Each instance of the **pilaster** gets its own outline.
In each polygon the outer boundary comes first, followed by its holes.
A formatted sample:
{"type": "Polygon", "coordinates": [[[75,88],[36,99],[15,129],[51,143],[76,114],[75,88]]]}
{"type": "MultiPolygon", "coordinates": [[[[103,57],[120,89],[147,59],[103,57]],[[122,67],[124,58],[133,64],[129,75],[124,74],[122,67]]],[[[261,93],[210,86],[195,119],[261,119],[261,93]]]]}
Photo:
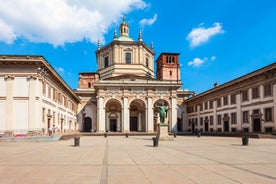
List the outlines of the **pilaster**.
{"type": "Polygon", "coordinates": [[[7,75],[5,76],[6,84],[6,106],[7,110],[6,123],[6,128],[8,131],[13,129],[13,107],[14,103],[13,96],[14,80],[16,78],[12,75],[7,75]]]}
{"type": "Polygon", "coordinates": [[[38,128],[35,125],[35,124],[37,117],[36,110],[37,112],[36,103],[36,99],[35,95],[36,91],[36,84],[37,78],[34,76],[28,76],[29,84],[29,113],[28,111],[29,115],[29,119],[28,117],[29,121],[28,128],[31,129],[38,128]]]}

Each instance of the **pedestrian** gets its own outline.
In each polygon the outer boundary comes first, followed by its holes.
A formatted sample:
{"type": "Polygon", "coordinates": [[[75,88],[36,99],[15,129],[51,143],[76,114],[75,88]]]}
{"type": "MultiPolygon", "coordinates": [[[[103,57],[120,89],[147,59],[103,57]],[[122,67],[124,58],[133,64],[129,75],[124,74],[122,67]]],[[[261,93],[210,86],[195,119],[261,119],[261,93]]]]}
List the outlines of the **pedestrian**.
{"type": "Polygon", "coordinates": [[[55,130],[55,126],[54,123],[51,127],[50,126],[48,132],[50,137],[51,135],[52,137],[52,133],[53,134],[55,130]]]}

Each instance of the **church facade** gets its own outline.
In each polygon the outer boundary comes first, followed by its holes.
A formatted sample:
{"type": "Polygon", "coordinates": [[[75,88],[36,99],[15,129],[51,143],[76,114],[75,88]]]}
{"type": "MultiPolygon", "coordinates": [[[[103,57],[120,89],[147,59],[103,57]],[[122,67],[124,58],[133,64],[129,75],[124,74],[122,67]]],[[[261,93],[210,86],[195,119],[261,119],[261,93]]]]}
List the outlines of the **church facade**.
{"type": "Polygon", "coordinates": [[[159,121],[159,114],[157,106],[163,103],[168,109],[165,121],[168,125],[168,131],[175,132],[184,130],[183,124],[184,120],[183,114],[183,100],[193,93],[187,91],[181,90],[180,71],[178,60],[178,53],[161,53],[157,60],[156,78],[154,78],[154,57],[155,53],[152,44],[148,46],[143,42],[142,35],[140,31],[137,42],[129,36],[129,26],[124,20],[120,27],[120,34],[118,37],[115,29],[114,34],[113,41],[101,48],[99,42],[96,54],[98,68],[97,72],[88,72],[80,73],[79,82],[79,88],[74,92],[81,98],[81,110],[79,111],[78,118],[80,130],[86,132],[120,132],[124,133],[133,132],[145,132],[149,133],[156,132],[159,121]]]}

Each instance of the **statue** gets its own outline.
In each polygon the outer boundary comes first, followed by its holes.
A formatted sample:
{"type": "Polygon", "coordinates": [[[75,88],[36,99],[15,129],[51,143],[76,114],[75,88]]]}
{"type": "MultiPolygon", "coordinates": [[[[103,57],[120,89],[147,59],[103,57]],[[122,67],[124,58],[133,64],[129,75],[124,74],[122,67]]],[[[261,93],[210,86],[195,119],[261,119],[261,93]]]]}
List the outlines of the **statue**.
{"type": "Polygon", "coordinates": [[[160,106],[158,105],[155,106],[159,108],[159,110],[160,124],[164,124],[165,118],[167,118],[167,113],[168,107],[165,106],[163,102],[162,102],[160,106]]]}

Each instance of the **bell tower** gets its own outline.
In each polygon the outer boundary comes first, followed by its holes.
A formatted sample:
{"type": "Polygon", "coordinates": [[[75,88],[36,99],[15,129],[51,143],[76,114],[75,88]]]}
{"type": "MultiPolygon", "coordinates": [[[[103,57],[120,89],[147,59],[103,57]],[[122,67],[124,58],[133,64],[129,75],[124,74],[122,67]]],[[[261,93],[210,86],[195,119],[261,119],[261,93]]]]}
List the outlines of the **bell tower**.
{"type": "Polygon", "coordinates": [[[177,81],[178,83],[182,82],[180,80],[180,67],[178,61],[178,59],[179,53],[161,53],[157,60],[156,61],[157,65],[156,76],[157,80],[162,80],[177,81]]]}

